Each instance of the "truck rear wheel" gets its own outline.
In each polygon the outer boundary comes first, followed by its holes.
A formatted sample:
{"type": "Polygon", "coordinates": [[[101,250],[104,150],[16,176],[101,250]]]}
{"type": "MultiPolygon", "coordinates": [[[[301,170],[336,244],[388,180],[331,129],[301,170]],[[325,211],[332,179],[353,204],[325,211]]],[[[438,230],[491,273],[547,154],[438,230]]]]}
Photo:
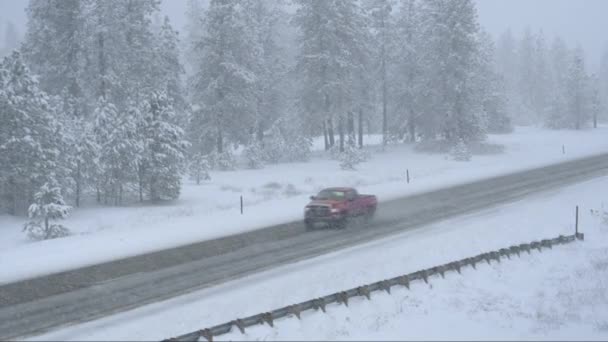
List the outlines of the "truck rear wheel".
{"type": "Polygon", "coordinates": [[[335,223],[336,228],[342,230],[342,229],[346,229],[348,225],[348,217],[344,217],[335,223]]]}
{"type": "Polygon", "coordinates": [[[314,223],[307,221],[305,221],[305,225],[306,231],[312,231],[316,228],[315,227],[314,223]]]}
{"type": "Polygon", "coordinates": [[[365,214],[365,222],[368,223],[375,217],[376,212],[376,208],[373,208],[365,214]]]}

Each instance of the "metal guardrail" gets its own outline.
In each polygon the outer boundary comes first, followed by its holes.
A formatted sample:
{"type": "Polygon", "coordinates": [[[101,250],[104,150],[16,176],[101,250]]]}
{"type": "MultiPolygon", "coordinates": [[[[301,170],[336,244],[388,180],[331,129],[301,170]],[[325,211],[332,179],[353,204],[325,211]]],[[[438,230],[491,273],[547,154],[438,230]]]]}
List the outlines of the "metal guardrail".
{"type": "Polygon", "coordinates": [[[358,297],[365,297],[370,301],[372,292],[385,291],[390,294],[393,286],[402,286],[409,289],[411,282],[421,280],[428,284],[430,277],[438,275],[445,279],[445,273],[452,271],[461,273],[462,268],[469,266],[476,269],[477,264],[485,262],[489,264],[493,261],[499,262],[505,257],[509,259],[516,254],[519,258],[523,252],[530,254],[534,250],[541,252],[543,248],[550,249],[554,246],[571,243],[577,240],[584,240],[584,234],[578,233],[571,236],[561,236],[557,238],[545,240],[514,246],[483,254],[424,270],[367,285],[289,306],[272,311],[251,316],[197,331],[162,341],[198,341],[202,338],[212,342],[214,337],[230,333],[235,326],[241,333],[245,333],[245,329],[253,326],[267,324],[274,328],[274,320],[294,316],[301,320],[301,313],[310,310],[321,310],[325,313],[328,305],[333,303],[348,305],[351,298],[358,297]]]}

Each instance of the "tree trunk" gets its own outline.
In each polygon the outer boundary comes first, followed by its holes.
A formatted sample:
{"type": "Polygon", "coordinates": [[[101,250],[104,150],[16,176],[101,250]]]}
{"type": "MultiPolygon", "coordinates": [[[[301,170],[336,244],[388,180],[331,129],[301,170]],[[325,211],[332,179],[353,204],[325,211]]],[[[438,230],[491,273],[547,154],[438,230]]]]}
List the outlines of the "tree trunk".
{"type": "Polygon", "coordinates": [[[348,142],[350,145],[351,143],[353,147],[356,143],[355,141],[356,139],[355,130],[354,113],[351,111],[349,111],[348,114],[347,122],[348,142]]]}
{"type": "Polygon", "coordinates": [[[340,151],[342,154],[345,150],[345,140],[344,123],[344,119],[342,114],[339,118],[338,127],[339,135],[340,151]]]}
{"type": "Polygon", "coordinates": [[[223,149],[223,135],[222,130],[219,126],[218,128],[217,146],[217,148],[218,154],[222,154],[224,152],[223,149]]]}
{"type": "Polygon", "coordinates": [[[256,136],[257,134],[257,140],[263,148],[264,146],[264,131],[263,126],[261,122],[258,122],[257,127],[257,131],[256,136]]]}
{"type": "Polygon", "coordinates": [[[415,143],[416,141],[416,124],[414,119],[414,115],[411,111],[408,123],[408,128],[409,140],[411,143],[415,143]]]}
{"type": "Polygon", "coordinates": [[[327,124],[324,120],[323,123],[323,127],[324,141],[325,151],[328,151],[330,147],[329,146],[328,135],[327,128],[327,124]]]}
{"type": "Polygon", "coordinates": [[[335,146],[335,138],[334,134],[333,120],[332,119],[328,119],[329,135],[329,142],[330,148],[335,146]]]}
{"type": "Polygon", "coordinates": [[[75,197],[76,207],[79,208],[80,206],[81,184],[82,180],[81,173],[81,163],[79,160],[77,163],[76,188],[76,199],[75,197]]]}
{"type": "Polygon", "coordinates": [[[364,148],[363,147],[364,141],[363,132],[363,109],[361,108],[359,109],[358,124],[358,144],[360,149],[364,148]]]}
{"type": "Polygon", "coordinates": [[[594,129],[597,129],[598,127],[598,118],[597,113],[594,113],[593,120],[594,129]]]}
{"type": "Polygon", "coordinates": [[[45,236],[47,239],[50,238],[49,221],[49,220],[48,216],[45,216],[45,236]]]}

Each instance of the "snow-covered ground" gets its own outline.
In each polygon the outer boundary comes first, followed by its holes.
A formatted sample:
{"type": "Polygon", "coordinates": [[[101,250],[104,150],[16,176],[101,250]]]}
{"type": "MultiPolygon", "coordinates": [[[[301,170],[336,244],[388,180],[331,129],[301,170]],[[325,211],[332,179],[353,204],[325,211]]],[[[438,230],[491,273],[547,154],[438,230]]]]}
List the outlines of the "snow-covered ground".
{"type": "Polygon", "coordinates": [[[371,161],[363,164],[354,172],[339,170],[338,162],[318,157],[308,163],[288,164],[269,166],[261,170],[240,170],[232,172],[213,172],[211,181],[200,186],[187,182],[180,200],[162,205],[136,205],[119,208],[103,208],[91,206],[76,210],[74,215],[64,223],[74,232],[73,236],[63,239],[35,243],[29,242],[21,230],[24,220],[0,215],[0,260],[11,260],[0,267],[0,284],[118,259],[196,242],[299,219],[309,196],[328,186],[355,186],[363,192],[377,194],[380,201],[477,179],[545,165],[608,151],[608,126],[599,129],[583,131],[549,131],[530,127],[517,129],[513,135],[490,135],[488,143],[505,146],[504,153],[474,156],[473,162],[465,163],[449,160],[445,155],[416,153],[411,146],[395,146],[383,153],[375,153],[371,161]],[[239,215],[239,202],[242,194],[245,202],[245,215],[239,215]],[[410,169],[412,183],[408,185],[405,181],[405,170],[410,169]],[[562,154],[562,146],[566,146],[566,154],[562,154]]]}
{"type": "Polygon", "coordinates": [[[581,206],[580,228],[586,234],[586,241],[524,255],[519,259],[497,263],[478,265],[478,270],[464,269],[462,275],[448,273],[445,280],[438,277],[431,278],[429,285],[419,282],[413,283],[410,291],[395,287],[391,296],[379,292],[372,295],[374,300],[352,299],[349,308],[337,305],[328,306],[328,314],[309,312],[303,314],[301,322],[294,318],[275,321],[275,329],[265,326],[249,328],[243,336],[238,330],[216,339],[221,340],[528,340],[608,340],[608,223],[591,213],[592,208],[608,210],[608,200],[605,195],[608,181],[605,177],[554,191],[542,193],[518,202],[424,227],[386,239],[269,271],[185,296],[35,338],[35,340],[160,340],[314,298],[516,244],[574,233],[574,205],[581,206]]]}

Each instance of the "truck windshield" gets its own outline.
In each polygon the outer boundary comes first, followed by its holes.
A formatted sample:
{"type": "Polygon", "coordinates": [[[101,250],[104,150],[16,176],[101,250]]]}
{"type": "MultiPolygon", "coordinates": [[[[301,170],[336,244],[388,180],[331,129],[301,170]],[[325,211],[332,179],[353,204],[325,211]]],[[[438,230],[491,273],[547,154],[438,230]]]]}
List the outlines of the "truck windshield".
{"type": "Polygon", "coordinates": [[[341,200],[345,198],[346,196],[345,192],[343,191],[323,190],[316,197],[316,199],[321,200],[341,200]]]}

